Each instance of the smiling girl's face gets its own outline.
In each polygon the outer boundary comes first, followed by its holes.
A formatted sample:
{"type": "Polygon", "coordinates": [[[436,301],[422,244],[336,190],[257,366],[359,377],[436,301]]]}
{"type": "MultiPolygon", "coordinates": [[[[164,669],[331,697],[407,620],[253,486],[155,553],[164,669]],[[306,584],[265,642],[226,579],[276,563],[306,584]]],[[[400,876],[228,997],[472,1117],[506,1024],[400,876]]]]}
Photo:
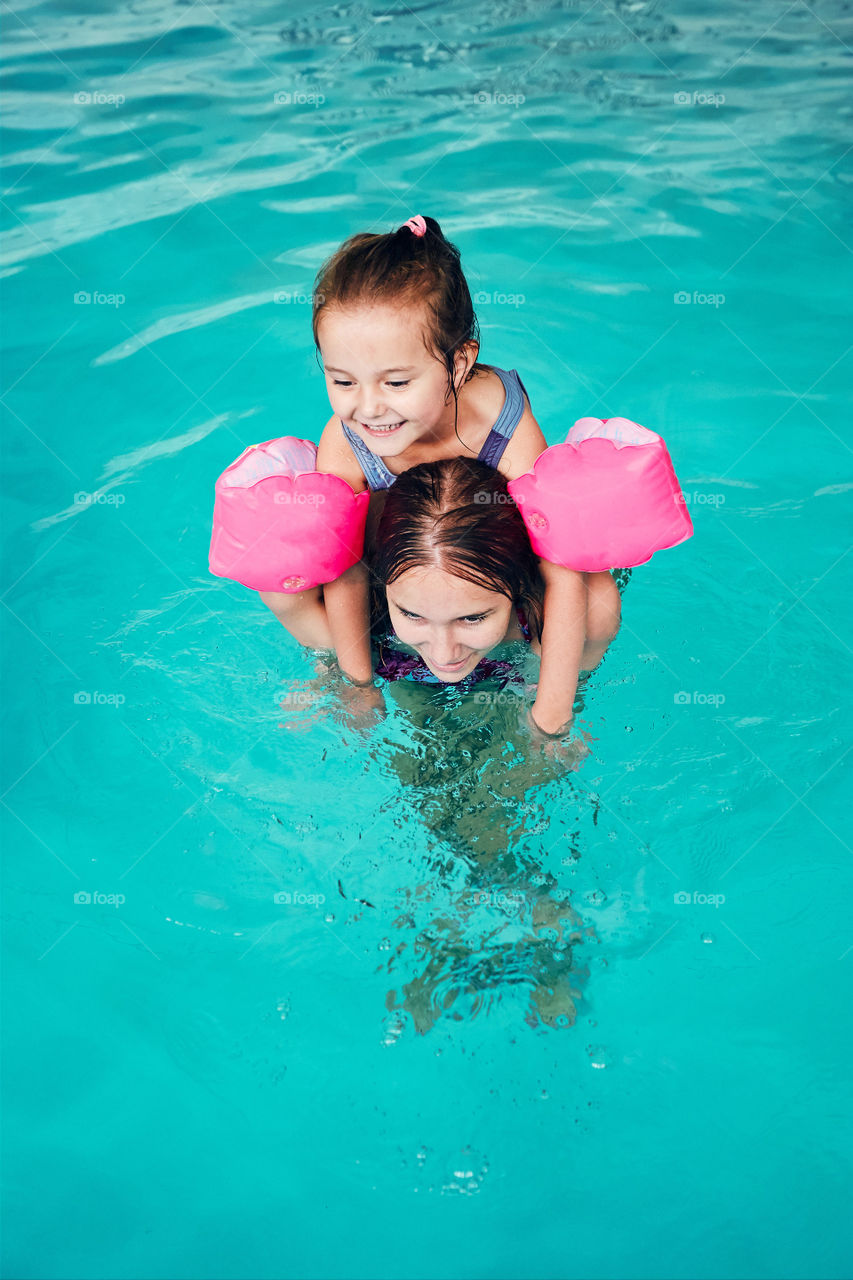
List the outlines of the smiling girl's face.
{"type": "MultiPolygon", "coordinates": [[[[328,395],[333,412],[364,441],[372,452],[384,458],[397,457],[418,440],[440,443],[453,435],[454,403],[448,388],[447,367],[425,346],[427,312],[424,304],[404,306],[382,303],[324,310],[318,326],[318,341],[324,366],[328,395]]],[[[477,355],[475,346],[468,355],[456,354],[456,384],[458,388],[477,355]]]]}
{"type": "Polygon", "coordinates": [[[472,672],[483,657],[506,637],[513,614],[512,602],[504,595],[450,574],[435,566],[407,570],[386,587],[389,616],[395,632],[399,639],[416,650],[433,674],[445,683],[456,683],[472,672]]]}

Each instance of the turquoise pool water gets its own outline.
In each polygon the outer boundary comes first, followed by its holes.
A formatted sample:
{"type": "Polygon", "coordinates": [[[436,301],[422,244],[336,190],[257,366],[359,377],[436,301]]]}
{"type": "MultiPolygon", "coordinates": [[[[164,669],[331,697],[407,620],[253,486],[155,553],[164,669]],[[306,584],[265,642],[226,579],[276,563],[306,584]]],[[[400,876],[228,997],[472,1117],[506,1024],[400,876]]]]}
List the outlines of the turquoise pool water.
{"type": "Polygon", "coordinates": [[[54,1278],[837,1277],[849,1275],[850,852],[847,822],[849,645],[849,155],[850,7],[837,0],[785,4],[541,3],[269,5],[136,3],[123,12],[90,4],[15,4],[5,16],[4,332],[5,648],[5,1275],[54,1278]],[[626,415],[664,434],[692,507],[696,537],[635,571],[625,593],[623,630],[585,694],[593,752],[577,773],[551,775],[516,748],[511,707],[416,691],[365,737],[298,697],[312,671],[300,650],[246,591],[206,573],[213,478],[249,443],[286,433],[316,436],[329,411],[311,345],[308,294],[321,258],[350,231],[393,226],[418,211],[434,214],[461,248],[481,320],[484,360],[520,371],[551,442],[580,415],[626,415]],[[537,1015],[536,991],[551,980],[574,1022],[551,1027],[537,1015]]]}

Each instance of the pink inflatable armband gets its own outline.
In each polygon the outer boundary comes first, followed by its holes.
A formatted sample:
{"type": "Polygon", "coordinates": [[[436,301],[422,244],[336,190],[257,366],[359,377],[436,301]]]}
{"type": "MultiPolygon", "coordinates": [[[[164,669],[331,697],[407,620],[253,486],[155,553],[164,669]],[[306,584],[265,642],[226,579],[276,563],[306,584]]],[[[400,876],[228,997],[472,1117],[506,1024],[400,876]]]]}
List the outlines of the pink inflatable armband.
{"type": "Polygon", "coordinates": [[[349,484],[338,476],[316,472],[317,447],[311,442],[291,437],[284,437],[249,447],[216,481],[213,526],[209,563],[212,574],[235,580],[256,591],[298,592],[336,579],[361,558],[370,492],[355,493],[349,484]]]}
{"type": "Polygon", "coordinates": [[[534,463],[533,471],[509,482],[508,489],[520,507],[534,551],[544,560],[580,571],[594,572],[643,564],[659,549],[671,547],[689,538],[694,530],[665,443],[658,435],[624,418],[601,420],[589,417],[578,420],[569,432],[565,442],[547,448],[534,463]]]}

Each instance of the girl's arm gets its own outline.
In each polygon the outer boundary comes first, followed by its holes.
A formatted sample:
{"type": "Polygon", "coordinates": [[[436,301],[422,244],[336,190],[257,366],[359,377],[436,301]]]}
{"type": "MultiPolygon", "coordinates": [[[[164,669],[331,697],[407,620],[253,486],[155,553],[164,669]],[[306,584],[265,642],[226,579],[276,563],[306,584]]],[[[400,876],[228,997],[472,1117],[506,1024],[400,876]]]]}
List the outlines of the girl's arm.
{"type": "Polygon", "coordinates": [[[584,574],[540,560],[540,567],[546,584],[541,649],[541,664],[536,698],[531,711],[535,724],[546,733],[554,734],[568,728],[573,718],[573,707],[586,637],[587,603],[587,583],[584,574]]]}
{"type": "MultiPolygon", "coordinates": [[[[541,651],[540,679],[532,712],[534,722],[547,733],[557,733],[572,721],[574,701],[586,636],[587,584],[584,574],[539,560],[546,586],[541,651]]],[[[531,470],[534,463],[548,445],[527,401],[525,409],[499,464],[500,470],[509,481],[531,470]]]]}
{"type": "Polygon", "coordinates": [[[362,560],[335,581],[326,585],[324,591],[327,618],[333,644],[341,671],[355,683],[365,683],[373,679],[373,670],[370,648],[369,595],[367,570],[362,560]]]}
{"type": "MultiPolygon", "coordinates": [[[[369,595],[367,569],[363,559],[336,580],[324,586],[324,596],[326,613],[333,646],[341,669],[353,681],[361,683],[371,681],[373,674],[370,645],[369,595]]],[[[327,423],[320,438],[317,457],[317,471],[336,474],[349,483],[355,492],[361,492],[367,487],[363,473],[342,431],[339,419],[335,415],[327,423]]]]}

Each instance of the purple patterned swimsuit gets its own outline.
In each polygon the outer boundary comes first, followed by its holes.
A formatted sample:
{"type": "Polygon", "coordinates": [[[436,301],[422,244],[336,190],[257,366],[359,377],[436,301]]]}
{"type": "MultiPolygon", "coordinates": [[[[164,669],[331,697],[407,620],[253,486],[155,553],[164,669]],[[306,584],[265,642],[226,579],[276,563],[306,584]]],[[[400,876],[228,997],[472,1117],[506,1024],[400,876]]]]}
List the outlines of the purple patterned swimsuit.
{"type": "MultiPolygon", "coordinates": [[[[503,683],[514,682],[523,683],[523,678],[513,662],[503,659],[483,658],[469,675],[456,682],[441,681],[428,667],[420,656],[393,648],[387,643],[391,636],[376,641],[377,655],[375,665],[375,675],[389,680],[406,679],[426,684],[441,685],[452,683],[463,689],[487,679],[502,679],[503,683]]],[[[521,609],[517,609],[516,613],[525,641],[530,644],[531,634],[526,617],[521,609]]]]}

